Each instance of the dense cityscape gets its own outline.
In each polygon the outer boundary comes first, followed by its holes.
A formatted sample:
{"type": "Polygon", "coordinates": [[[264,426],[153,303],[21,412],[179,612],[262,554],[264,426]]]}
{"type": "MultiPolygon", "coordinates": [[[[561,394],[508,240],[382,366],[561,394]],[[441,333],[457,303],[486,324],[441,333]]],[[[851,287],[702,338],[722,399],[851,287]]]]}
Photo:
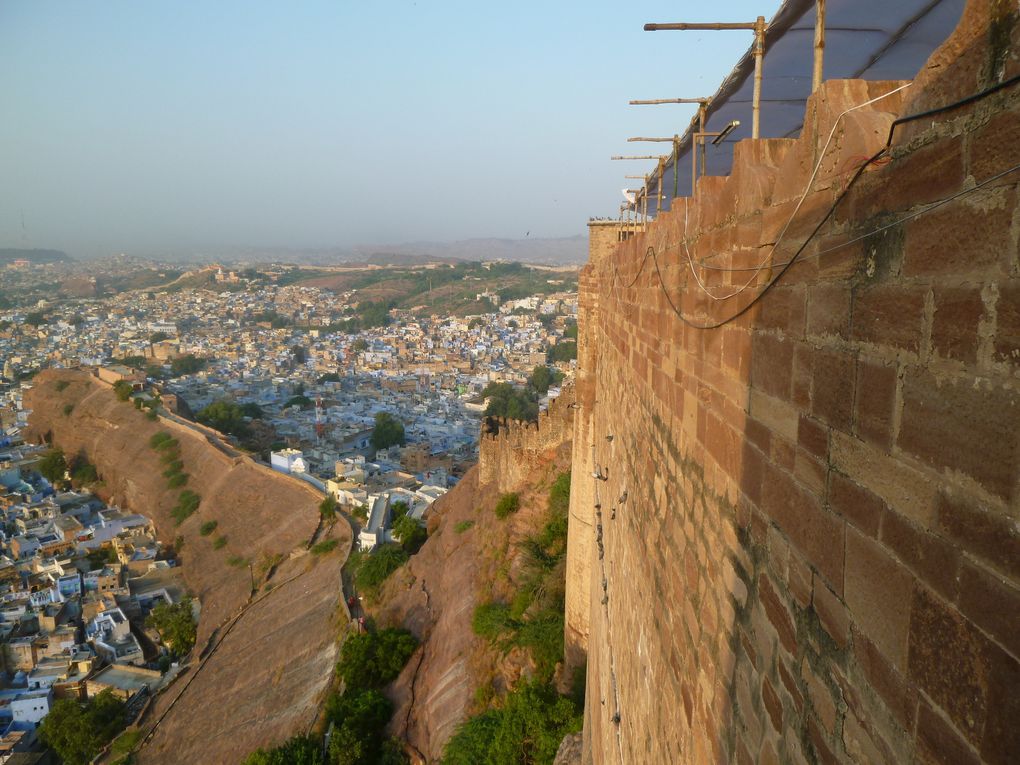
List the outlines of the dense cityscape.
{"type": "Polygon", "coordinates": [[[198,269],[197,287],[179,283],[193,274],[161,273],[174,287],[117,291],[112,297],[34,299],[32,291],[53,277],[53,266],[17,261],[3,269],[20,288],[0,312],[0,502],[4,515],[0,563],[5,682],[0,694],[0,758],[38,746],[37,732],[52,709],[68,715],[60,700],[88,701],[84,715],[132,719],[150,696],[170,681],[193,645],[200,606],[183,583],[176,555],[182,538],[160,540],[143,507],[126,511],[103,501],[103,479],[85,458],[24,439],[30,413],[22,398],[39,372],[47,368],[84,370],[151,417],[218,430],[226,447],[309,483],[358,525],[357,547],[364,552],[401,542],[421,545],[430,505],[453,485],[477,459],[480,420],[484,414],[533,417],[554,398],[576,362],[576,292],[562,290],[560,277],[540,294],[508,298],[488,289],[473,298],[487,312],[450,316],[394,308],[359,298],[358,291],[272,282],[283,270],[273,267],[238,272],[218,267],[198,269]]]}

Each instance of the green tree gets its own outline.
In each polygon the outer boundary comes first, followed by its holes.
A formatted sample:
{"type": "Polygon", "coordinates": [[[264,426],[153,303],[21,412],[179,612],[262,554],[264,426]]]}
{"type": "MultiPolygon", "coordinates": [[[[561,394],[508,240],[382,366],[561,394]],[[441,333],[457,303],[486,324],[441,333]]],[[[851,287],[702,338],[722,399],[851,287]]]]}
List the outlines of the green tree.
{"type": "Polygon", "coordinates": [[[113,384],[113,390],[117,399],[120,401],[125,402],[130,399],[134,390],[132,384],[125,380],[119,380],[113,384]]]}
{"type": "Polygon", "coordinates": [[[37,327],[47,323],[47,318],[43,312],[31,312],[25,315],[25,323],[33,327],[37,327]]]}
{"type": "Polygon", "coordinates": [[[39,735],[45,744],[55,751],[65,765],[87,765],[124,726],[124,702],[117,698],[107,689],[98,694],[84,706],[74,699],[65,698],[56,700],[39,727],[39,735]]]}
{"type": "Polygon", "coordinates": [[[396,679],[418,646],[418,640],[407,630],[395,628],[390,628],[372,632],[352,635],[344,641],[337,670],[347,687],[360,689],[381,688],[396,679]]]}
{"type": "Polygon", "coordinates": [[[198,421],[224,433],[234,435],[240,438],[246,437],[250,430],[244,419],[244,414],[241,407],[235,402],[229,399],[221,399],[210,404],[198,412],[197,417],[198,421]]]}
{"type": "Polygon", "coordinates": [[[547,359],[550,363],[563,362],[577,359],[577,345],[575,341],[566,340],[558,343],[549,348],[547,352],[547,359]]]}
{"type": "Polygon", "coordinates": [[[335,520],[337,511],[338,504],[336,500],[333,496],[327,496],[320,502],[319,507],[320,515],[324,521],[330,522],[335,520]]]}
{"type": "Polygon", "coordinates": [[[327,701],[326,712],[328,718],[337,725],[330,742],[329,761],[336,765],[376,765],[382,748],[384,730],[393,710],[392,703],[377,690],[348,690],[341,695],[334,695],[327,701]]]}
{"type": "Polygon", "coordinates": [[[368,350],[368,344],[367,340],[363,338],[359,338],[351,346],[353,351],[358,352],[362,352],[368,350]]]}
{"type": "Polygon", "coordinates": [[[269,750],[259,749],[249,755],[243,760],[242,765],[324,765],[321,743],[313,736],[296,735],[280,746],[269,750]]]}
{"type": "Polygon", "coordinates": [[[538,404],[534,391],[519,389],[508,383],[490,383],[482,392],[482,396],[489,399],[485,412],[485,416],[496,417],[501,417],[512,420],[535,421],[538,417],[538,404]]]}
{"type": "Polygon", "coordinates": [[[177,657],[181,657],[187,654],[193,648],[196,638],[197,626],[193,616],[191,599],[186,597],[176,604],[161,603],[154,608],[146,619],[146,625],[155,628],[163,640],[177,657]]]}
{"type": "Polygon", "coordinates": [[[154,344],[168,340],[171,336],[167,333],[162,331],[158,331],[149,336],[149,340],[150,344],[154,344]]]}
{"type": "Polygon", "coordinates": [[[557,370],[552,369],[545,365],[537,365],[534,369],[529,379],[529,386],[542,395],[546,394],[551,386],[557,385],[563,378],[563,374],[557,370]]]}
{"type": "Polygon", "coordinates": [[[406,441],[404,425],[389,412],[380,412],[375,415],[375,423],[371,440],[373,450],[385,449],[393,445],[404,445],[406,441]]]}
{"type": "Polygon", "coordinates": [[[55,483],[63,479],[67,469],[67,464],[64,453],[60,448],[54,448],[49,450],[44,454],[37,467],[38,471],[42,475],[51,483],[55,483]]]}
{"type": "Polygon", "coordinates": [[[193,374],[205,368],[207,364],[207,360],[196,356],[192,354],[188,354],[172,359],[171,364],[171,370],[172,376],[176,377],[189,374],[193,374]]]}
{"type": "Polygon", "coordinates": [[[295,345],[290,348],[295,364],[304,364],[307,360],[307,352],[305,348],[299,345],[295,345]]]}
{"type": "Polygon", "coordinates": [[[427,540],[427,532],[415,519],[405,515],[396,520],[393,524],[392,528],[394,533],[400,541],[402,547],[409,554],[415,554],[427,540]]]}

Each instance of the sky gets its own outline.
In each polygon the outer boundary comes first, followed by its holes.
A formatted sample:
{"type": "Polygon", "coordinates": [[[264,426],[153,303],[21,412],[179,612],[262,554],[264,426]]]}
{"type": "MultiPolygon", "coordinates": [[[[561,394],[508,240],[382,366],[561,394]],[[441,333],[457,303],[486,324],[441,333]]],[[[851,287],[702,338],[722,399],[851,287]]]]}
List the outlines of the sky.
{"type": "Polygon", "coordinates": [[[663,145],[626,143],[628,135],[673,135],[688,126],[693,106],[628,106],[628,99],[710,96],[752,41],[750,32],[643,32],[644,22],[753,20],[759,13],[770,19],[780,0],[729,0],[724,3],[664,2],[468,2],[416,0],[391,2],[218,0],[104,1],[0,0],[0,247],[57,248],[77,257],[125,254],[172,257],[239,247],[317,248],[477,238],[561,237],[582,234],[588,217],[617,215],[626,175],[650,172],[653,163],[609,161],[613,154],[659,154],[663,145]]]}

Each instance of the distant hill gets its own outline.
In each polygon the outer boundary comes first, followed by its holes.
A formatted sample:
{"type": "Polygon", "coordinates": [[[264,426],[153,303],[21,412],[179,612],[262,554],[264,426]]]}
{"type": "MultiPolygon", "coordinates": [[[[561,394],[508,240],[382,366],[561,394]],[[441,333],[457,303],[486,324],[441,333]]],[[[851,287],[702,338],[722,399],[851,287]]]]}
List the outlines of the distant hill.
{"type": "Polygon", "coordinates": [[[73,260],[67,253],[58,250],[40,249],[30,249],[0,248],[0,264],[8,264],[18,260],[26,260],[33,264],[39,264],[65,262],[69,262],[73,260]]]}
{"type": "Polygon", "coordinates": [[[334,247],[320,248],[275,248],[267,247],[223,248],[215,251],[191,253],[170,259],[182,262],[290,263],[308,265],[336,265],[346,263],[367,263],[377,265],[418,265],[437,262],[454,263],[461,261],[507,261],[551,265],[581,264],[587,260],[587,239],[584,234],[571,237],[555,238],[526,237],[522,239],[481,238],[447,242],[417,242],[376,245],[357,245],[347,248],[334,247]]]}
{"type": "Polygon", "coordinates": [[[508,239],[492,238],[471,239],[451,242],[416,242],[383,246],[354,246],[353,252],[370,262],[381,253],[385,253],[389,263],[397,262],[393,258],[400,255],[415,256],[421,261],[496,260],[548,264],[566,264],[583,263],[587,258],[587,238],[581,234],[573,237],[508,239]]]}

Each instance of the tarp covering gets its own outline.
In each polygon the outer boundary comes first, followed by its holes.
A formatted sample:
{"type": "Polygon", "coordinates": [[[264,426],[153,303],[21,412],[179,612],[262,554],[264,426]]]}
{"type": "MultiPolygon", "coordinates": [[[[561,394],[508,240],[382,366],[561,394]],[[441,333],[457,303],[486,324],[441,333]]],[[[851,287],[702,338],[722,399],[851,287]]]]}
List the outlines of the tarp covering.
{"type": "MultiPolygon", "coordinates": [[[[936,48],[944,42],[959,22],[966,0],[826,0],[824,79],[912,80],[936,48]]],[[[816,0],[785,0],[766,29],[760,114],[760,138],[796,137],[802,128],[807,98],[811,94],[816,0]]],[[[751,137],[754,58],[752,45],[720,86],[707,109],[706,132],[718,132],[735,119],[742,123],[715,147],[708,138],[704,175],[724,176],[730,174],[734,142],[751,137]]],[[[695,122],[683,133],[676,164],[678,179],[674,188],[672,155],[663,173],[663,210],[668,210],[675,187],[679,196],[691,195],[691,145],[695,122]]],[[[659,174],[654,170],[648,183],[649,195],[648,212],[653,215],[659,174]]],[[[657,44],[660,37],[690,33],[666,31],[655,33],[657,44]]]]}

